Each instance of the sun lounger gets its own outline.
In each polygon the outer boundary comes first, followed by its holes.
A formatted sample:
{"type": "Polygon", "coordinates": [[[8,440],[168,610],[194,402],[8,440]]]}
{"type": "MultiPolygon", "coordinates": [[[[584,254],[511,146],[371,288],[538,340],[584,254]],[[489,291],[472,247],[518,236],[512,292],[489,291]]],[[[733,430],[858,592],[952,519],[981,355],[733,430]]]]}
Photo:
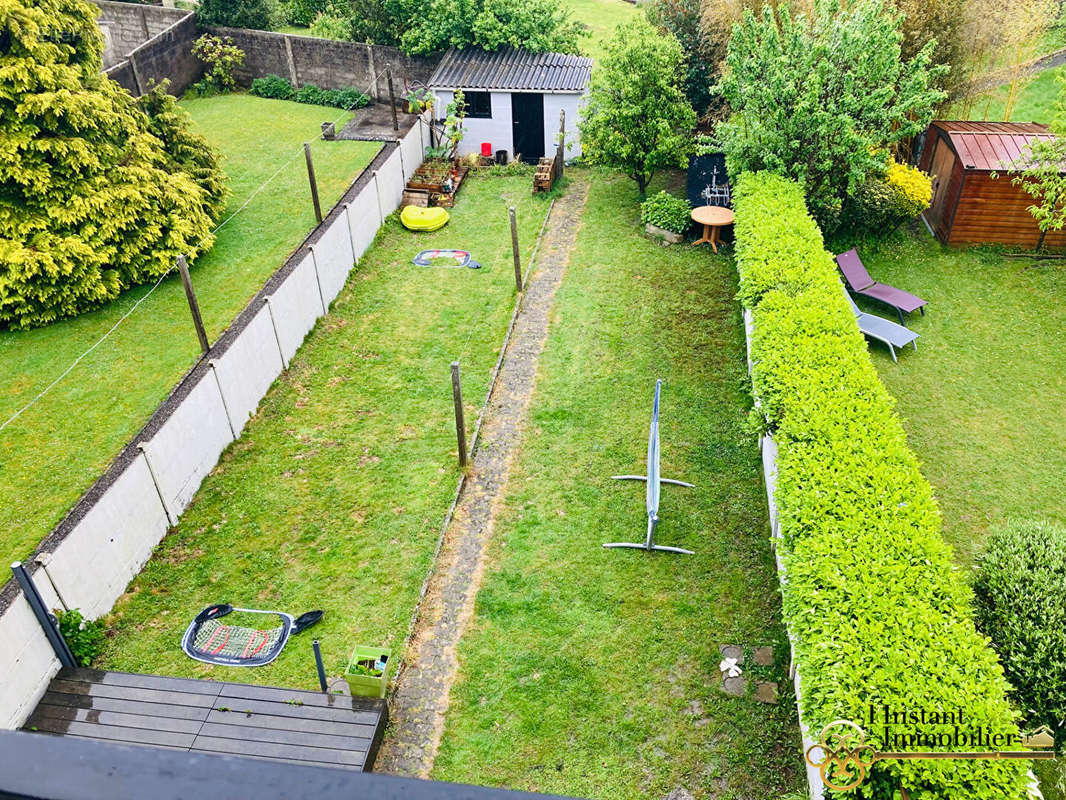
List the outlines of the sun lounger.
{"type": "Polygon", "coordinates": [[[901,325],[905,324],[903,314],[919,310],[924,316],[924,308],[926,301],[905,291],[888,285],[875,282],[868,273],[854,248],[835,257],[836,261],[850,292],[878,300],[892,307],[897,311],[901,325]]]}
{"type": "Polygon", "coordinates": [[[845,290],[845,295],[855,315],[860,331],[866,336],[884,342],[889,348],[893,361],[898,363],[896,348],[901,348],[911,343],[917,351],[916,341],[918,334],[901,325],[878,316],[862,312],[845,290]]]}

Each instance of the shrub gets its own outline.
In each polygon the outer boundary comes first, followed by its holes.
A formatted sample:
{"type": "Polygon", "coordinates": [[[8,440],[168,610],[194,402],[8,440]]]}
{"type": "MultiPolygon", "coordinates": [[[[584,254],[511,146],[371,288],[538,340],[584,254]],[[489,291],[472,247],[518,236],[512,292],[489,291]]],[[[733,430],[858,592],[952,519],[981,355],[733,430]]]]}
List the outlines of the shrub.
{"type": "Polygon", "coordinates": [[[932,183],[930,177],[914,167],[899,163],[893,162],[886,174],[886,180],[896,191],[900,197],[901,208],[911,217],[916,216],[929,207],[932,196],[932,183]]]}
{"type": "Polygon", "coordinates": [[[1033,728],[1045,723],[1055,731],[1058,744],[1066,740],[1066,607],[1066,527],[1043,522],[1013,523],[993,532],[985,551],[978,559],[974,576],[976,620],[979,629],[991,639],[1013,689],[1012,695],[1033,728]]]}
{"type": "Polygon", "coordinates": [[[691,207],[687,199],[674,196],[665,191],[661,191],[645,200],[641,205],[641,221],[645,224],[651,224],[668,231],[679,234],[684,234],[690,225],[691,207]]]}
{"type": "Polygon", "coordinates": [[[309,27],[318,15],[328,10],[330,0],[289,0],[285,4],[289,24],[309,27]]]}
{"type": "Polygon", "coordinates": [[[245,53],[235,45],[231,37],[221,37],[205,34],[197,39],[192,48],[193,55],[208,67],[202,82],[203,86],[197,85],[199,94],[230,91],[236,86],[235,70],[243,64],[245,53]]]}
{"type": "Polygon", "coordinates": [[[103,622],[99,620],[94,621],[86,620],[77,608],[64,611],[57,611],[56,615],[60,632],[67,643],[77,663],[83,667],[88,667],[98,655],[102,652],[105,638],[105,630],[103,622]]]}
{"type": "Polygon", "coordinates": [[[894,162],[882,177],[871,173],[845,205],[846,227],[857,233],[886,234],[914,217],[928,207],[932,192],[930,179],[918,169],[894,162]]]}
{"type": "Polygon", "coordinates": [[[197,10],[197,21],[204,26],[211,25],[262,30],[270,29],[272,12],[270,0],[201,0],[197,10]]]}
{"type": "Polygon", "coordinates": [[[310,26],[310,33],[315,36],[323,38],[341,40],[352,40],[353,36],[351,19],[331,12],[322,12],[316,15],[310,26]]]}
{"type": "Polygon", "coordinates": [[[295,91],[294,99],[298,102],[308,104],[324,105],[325,91],[319,87],[313,84],[306,84],[295,91]]]}
{"type": "Polygon", "coordinates": [[[369,96],[355,88],[347,88],[345,89],[337,90],[337,101],[335,105],[340,108],[347,110],[352,110],[365,107],[369,104],[369,96]]]}
{"type": "Polygon", "coordinates": [[[252,81],[250,92],[255,95],[267,98],[287,100],[293,99],[295,91],[290,82],[284,78],[274,74],[270,74],[261,78],[257,78],[252,81]]]}
{"type": "MultiPolygon", "coordinates": [[[[741,173],[734,186],[736,253],[743,300],[755,322],[751,345],[753,387],[778,448],[776,501],[782,538],[777,546],[788,579],[782,583],[783,616],[795,638],[795,657],[802,680],[802,715],[814,733],[833,720],[849,719],[861,724],[871,708],[964,710],[967,730],[1017,734],[1016,715],[1006,697],[1009,687],[993,651],[972,622],[971,592],[954,567],[950,550],[941,537],[939,511],[894,410],[894,401],[878,378],[817,225],[808,213],[800,186],[770,173],[741,173]]],[[[921,800],[1020,800],[1026,796],[1026,764],[1003,761],[900,761],[876,762],[867,781],[854,791],[858,797],[890,797],[901,785],[921,800]]],[[[883,725],[869,725],[868,740],[877,749],[906,749],[884,742],[883,725]]],[[[925,733],[951,732],[951,728],[923,727],[925,733]]]]}

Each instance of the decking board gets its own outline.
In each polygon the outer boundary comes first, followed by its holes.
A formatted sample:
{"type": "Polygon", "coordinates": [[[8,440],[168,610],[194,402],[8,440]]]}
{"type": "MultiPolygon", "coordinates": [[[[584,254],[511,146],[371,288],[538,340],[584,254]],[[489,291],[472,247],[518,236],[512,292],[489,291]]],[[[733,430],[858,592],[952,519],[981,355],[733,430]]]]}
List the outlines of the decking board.
{"type": "Polygon", "coordinates": [[[386,702],[375,698],[351,697],[280,688],[81,669],[64,669],[55,677],[24,727],[28,731],[182,750],[247,756],[269,760],[370,770],[378,750],[388,716],[386,702]]]}

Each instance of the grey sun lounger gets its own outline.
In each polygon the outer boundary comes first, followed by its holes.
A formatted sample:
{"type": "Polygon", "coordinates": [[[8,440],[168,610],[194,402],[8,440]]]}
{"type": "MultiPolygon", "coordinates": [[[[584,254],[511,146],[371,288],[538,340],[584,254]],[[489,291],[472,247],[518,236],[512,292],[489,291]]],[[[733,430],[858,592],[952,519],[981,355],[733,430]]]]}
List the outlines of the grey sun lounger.
{"type": "Polygon", "coordinates": [[[905,291],[888,285],[875,282],[870,276],[854,248],[846,252],[836,256],[836,262],[845,279],[848,288],[851,292],[880,301],[894,308],[899,316],[900,325],[904,325],[904,312],[909,313],[919,309],[924,316],[924,308],[926,301],[905,291]]]}
{"type": "Polygon", "coordinates": [[[896,348],[902,348],[911,343],[916,351],[918,334],[901,325],[878,316],[861,312],[845,289],[845,295],[855,315],[860,331],[865,335],[883,342],[889,347],[893,361],[898,363],[896,348]]]}

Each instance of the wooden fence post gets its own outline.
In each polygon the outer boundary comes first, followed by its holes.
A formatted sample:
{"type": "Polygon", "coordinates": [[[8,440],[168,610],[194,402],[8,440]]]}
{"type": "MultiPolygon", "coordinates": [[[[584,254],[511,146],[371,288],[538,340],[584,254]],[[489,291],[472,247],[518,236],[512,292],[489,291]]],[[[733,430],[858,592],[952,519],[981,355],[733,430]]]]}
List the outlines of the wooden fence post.
{"type": "Polygon", "coordinates": [[[560,130],[556,158],[558,167],[558,174],[560,177],[563,173],[564,167],[565,126],[565,109],[560,109],[560,130]]]}
{"type": "Polygon", "coordinates": [[[386,73],[393,127],[394,131],[398,131],[399,129],[396,106],[396,100],[392,75],[391,68],[387,68],[386,73]]]}
{"type": "Polygon", "coordinates": [[[305,158],[315,214],[317,223],[321,224],[323,220],[316,178],[315,175],[311,150],[309,142],[304,142],[304,148],[305,158]]]}
{"type": "Polygon", "coordinates": [[[515,207],[511,206],[509,210],[510,225],[512,245],[516,292],[522,292],[523,288],[523,281],[517,227],[515,207]]]}
{"type": "Polygon", "coordinates": [[[209,349],[209,344],[188,268],[186,257],[178,254],[177,265],[182,281],[190,309],[194,325],[203,353],[207,353],[209,349]]]}
{"type": "Polygon", "coordinates": [[[465,418],[462,399],[460,372],[459,362],[454,360],[451,364],[451,372],[458,450],[460,467],[466,468],[468,461],[465,428],[465,418]]]}

